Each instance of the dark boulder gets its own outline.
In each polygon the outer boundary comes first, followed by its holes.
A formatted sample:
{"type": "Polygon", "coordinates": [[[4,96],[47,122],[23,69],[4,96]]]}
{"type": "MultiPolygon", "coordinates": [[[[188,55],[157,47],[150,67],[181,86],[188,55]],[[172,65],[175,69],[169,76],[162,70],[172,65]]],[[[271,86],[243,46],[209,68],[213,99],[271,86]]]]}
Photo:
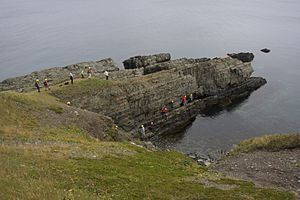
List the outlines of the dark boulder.
{"type": "Polygon", "coordinates": [[[127,69],[133,69],[145,67],[149,65],[156,64],[156,63],[160,63],[168,61],[170,61],[171,57],[172,56],[168,53],[162,53],[153,55],[145,56],[138,56],[132,57],[124,61],[123,62],[124,68],[127,69]]]}
{"type": "Polygon", "coordinates": [[[269,53],[271,50],[267,48],[262,49],[260,50],[265,53],[269,53]]]}
{"type": "Polygon", "coordinates": [[[237,53],[226,54],[232,58],[235,58],[243,62],[249,62],[253,61],[254,57],[254,54],[252,53],[246,52],[243,52],[239,53],[235,54],[237,53]]]}

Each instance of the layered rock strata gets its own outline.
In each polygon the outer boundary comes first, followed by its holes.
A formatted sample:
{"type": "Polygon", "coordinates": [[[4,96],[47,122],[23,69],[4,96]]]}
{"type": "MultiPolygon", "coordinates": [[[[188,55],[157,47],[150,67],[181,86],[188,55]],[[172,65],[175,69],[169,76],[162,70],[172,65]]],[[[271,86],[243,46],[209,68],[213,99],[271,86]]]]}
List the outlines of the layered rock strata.
{"type": "Polygon", "coordinates": [[[124,61],[123,62],[124,68],[127,69],[133,69],[146,67],[153,64],[158,63],[166,62],[171,60],[171,55],[168,53],[161,53],[159,54],[152,55],[146,56],[138,56],[132,57],[124,61]]]}
{"type": "MultiPolygon", "coordinates": [[[[156,72],[145,75],[141,75],[125,80],[114,82],[104,87],[88,88],[93,91],[92,94],[85,94],[74,96],[72,92],[68,95],[63,91],[53,91],[54,95],[64,100],[72,96],[72,102],[78,107],[109,116],[121,127],[127,131],[132,131],[138,129],[142,124],[146,126],[147,132],[156,133],[168,132],[188,124],[203,110],[210,106],[221,104],[221,105],[228,104],[235,99],[247,96],[254,90],[266,83],[264,78],[251,77],[253,70],[250,62],[245,62],[229,57],[224,58],[210,59],[189,59],[185,58],[158,63],[150,64],[144,67],[145,73],[146,74],[147,69],[161,69],[156,72]],[[184,106],[180,106],[180,99],[182,95],[188,95],[193,94],[194,100],[184,106]],[[160,113],[161,109],[164,105],[169,106],[169,111],[165,114],[160,113]],[[173,108],[169,105],[171,101],[174,101],[173,108]],[[150,126],[150,122],[154,122],[154,126],[150,126]]],[[[125,73],[121,71],[117,73],[125,73]]]]}

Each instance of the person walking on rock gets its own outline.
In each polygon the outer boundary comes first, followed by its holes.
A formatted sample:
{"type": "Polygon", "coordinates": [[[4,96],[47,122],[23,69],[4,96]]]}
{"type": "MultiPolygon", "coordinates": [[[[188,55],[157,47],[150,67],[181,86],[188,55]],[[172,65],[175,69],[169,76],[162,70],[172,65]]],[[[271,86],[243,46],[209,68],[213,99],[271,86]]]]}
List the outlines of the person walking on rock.
{"type": "Polygon", "coordinates": [[[84,70],[82,70],[80,74],[82,79],[84,78],[84,70]]]}
{"type": "Polygon", "coordinates": [[[36,87],[38,92],[40,92],[39,79],[36,79],[35,83],[35,87],[36,87]]]}
{"type": "Polygon", "coordinates": [[[183,95],[181,98],[181,106],[187,105],[186,104],[186,95],[183,95]]]}
{"type": "Polygon", "coordinates": [[[104,74],[106,76],[106,80],[108,80],[109,75],[108,71],[105,71],[104,74]]]}
{"type": "Polygon", "coordinates": [[[143,138],[145,137],[145,129],[144,125],[141,125],[140,131],[143,138]]]}
{"type": "Polygon", "coordinates": [[[87,72],[89,80],[90,79],[92,75],[92,72],[91,67],[88,67],[88,71],[87,72]]]}
{"type": "Polygon", "coordinates": [[[49,86],[48,80],[46,78],[43,83],[46,91],[50,89],[49,86]]]}
{"type": "Polygon", "coordinates": [[[73,72],[70,72],[69,77],[71,81],[71,84],[73,84],[74,76],[72,73],[73,72]]]}

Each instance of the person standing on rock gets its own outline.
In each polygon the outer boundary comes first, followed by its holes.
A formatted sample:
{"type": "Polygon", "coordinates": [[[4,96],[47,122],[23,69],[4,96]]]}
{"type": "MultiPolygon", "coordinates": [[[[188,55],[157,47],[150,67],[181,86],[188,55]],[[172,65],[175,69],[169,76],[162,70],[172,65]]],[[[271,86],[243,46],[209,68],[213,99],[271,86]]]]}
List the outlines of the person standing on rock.
{"type": "Polygon", "coordinates": [[[69,77],[71,81],[71,84],[73,84],[74,76],[72,73],[73,72],[70,72],[69,77]]]}
{"type": "Polygon", "coordinates": [[[49,86],[48,80],[46,78],[43,83],[46,91],[50,89],[49,86]]]}
{"type": "Polygon", "coordinates": [[[186,95],[183,95],[181,98],[181,106],[187,105],[186,104],[186,95]]]}
{"type": "Polygon", "coordinates": [[[36,79],[35,83],[35,87],[36,87],[38,92],[40,92],[39,79],[36,79]]]}
{"type": "Polygon", "coordinates": [[[192,102],[193,100],[193,94],[190,94],[188,98],[188,103],[192,102]]]}
{"type": "Polygon", "coordinates": [[[150,124],[149,129],[150,131],[154,131],[155,126],[153,121],[151,121],[150,124]]]}
{"type": "Polygon", "coordinates": [[[105,71],[104,74],[106,76],[106,80],[108,80],[109,75],[108,71],[105,71]]]}
{"type": "Polygon", "coordinates": [[[143,139],[145,136],[145,129],[144,125],[141,125],[140,131],[142,136],[143,139]]]}
{"type": "Polygon", "coordinates": [[[174,103],[173,99],[170,103],[170,109],[173,110],[174,108],[174,103]]]}
{"type": "Polygon", "coordinates": [[[88,67],[88,71],[87,72],[89,80],[90,79],[92,75],[92,72],[91,67],[88,67]]]}

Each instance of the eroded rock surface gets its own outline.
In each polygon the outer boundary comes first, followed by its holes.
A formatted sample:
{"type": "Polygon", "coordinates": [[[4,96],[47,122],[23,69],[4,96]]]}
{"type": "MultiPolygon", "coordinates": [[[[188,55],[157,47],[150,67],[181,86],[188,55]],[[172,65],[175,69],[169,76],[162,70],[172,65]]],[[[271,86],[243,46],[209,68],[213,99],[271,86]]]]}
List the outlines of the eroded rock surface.
{"type": "Polygon", "coordinates": [[[238,54],[234,53],[229,54],[227,55],[233,58],[235,58],[243,62],[252,62],[254,58],[254,54],[252,53],[246,52],[242,52],[240,53],[236,53],[238,54]]]}
{"type": "MultiPolygon", "coordinates": [[[[140,75],[125,80],[121,79],[105,87],[98,87],[92,88],[92,94],[85,94],[72,96],[72,102],[78,107],[106,115],[112,118],[119,126],[127,131],[137,130],[141,124],[145,125],[148,133],[158,133],[167,132],[189,124],[200,112],[210,106],[218,104],[225,105],[229,104],[234,99],[247,96],[254,90],[266,83],[265,79],[257,77],[251,77],[253,70],[250,62],[245,62],[229,57],[224,58],[210,59],[193,59],[183,58],[149,65],[144,68],[145,73],[150,68],[160,67],[163,70],[145,75],[140,75]],[[180,99],[182,95],[190,96],[192,93],[194,98],[192,102],[188,103],[184,106],[180,106],[180,99]],[[169,108],[168,112],[164,114],[161,113],[161,108],[165,105],[169,108]],[[154,126],[150,127],[150,122],[154,122],[154,126]],[[169,104],[174,100],[173,107],[169,104]]],[[[55,96],[66,101],[68,96],[63,90],[52,92],[55,96]]],[[[123,73],[128,70],[114,72],[117,73],[123,73]]]]}
{"type": "Polygon", "coordinates": [[[26,90],[34,88],[34,84],[36,79],[40,79],[42,87],[43,80],[47,78],[51,85],[60,83],[69,80],[69,75],[71,71],[75,76],[75,78],[79,78],[82,70],[84,71],[85,76],[87,76],[87,71],[90,66],[93,76],[102,76],[103,72],[107,71],[111,72],[120,70],[115,63],[111,58],[107,58],[102,60],[96,61],[83,62],[75,64],[68,65],[64,67],[55,67],[39,71],[33,72],[27,75],[18,77],[6,79],[0,83],[0,91],[9,90],[26,90]]]}
{"type": "Polygon", "coordinates": [[[152,55],[146,56],[138,56],[132,57],[124,61],[123,62],[124,68],[127,69],[132,69],[145,67],[153,64],[158,63],[169,61],[171,59],[171,55],[168,53],[161,53],[159,54],[152,55]]]}

